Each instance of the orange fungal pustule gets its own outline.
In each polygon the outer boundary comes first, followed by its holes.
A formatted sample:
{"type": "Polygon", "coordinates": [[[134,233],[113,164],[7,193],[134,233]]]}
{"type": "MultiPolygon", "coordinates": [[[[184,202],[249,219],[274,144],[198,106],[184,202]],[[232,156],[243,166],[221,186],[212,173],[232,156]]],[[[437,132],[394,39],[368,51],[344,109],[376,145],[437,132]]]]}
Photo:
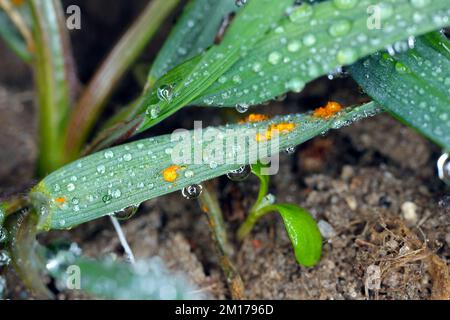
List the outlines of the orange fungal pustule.
{"type": "Polygon", "coordinates": [[[177,179],[178,175],[178,170],[182,169],[181,168],[180,166],[176,165],[172,165],[163,170],[163,179],[167,182],[173,182],[177,179]]]}
{"type": "Polygon", "coordinates": [[[283,123],[271,124],[264,133],[259,132],[257,133],[255,138],[257,142],[266,141],[271,140],[274,133],[276,132],[279,134],[286,134],[291,132],[295,129],[296,125],[297,124],[286,122],[281,122],[283,123]]]}
{"type": "Polygon", "coordinates": [[[269,119],[269,116],[262,114],[251,114],[247,116],[247,117],[240,121],[240,123],[252,123],[265,121],[269,119]]]}
{"type": "Polygon", "coordinates": [[[341,111],[343,109],[342,105],[337,102],[330,101],[323,107],[316,108],[313,113],[314,116],[320,118],[327,119],[333,116],[337,113],[341,111]]]}

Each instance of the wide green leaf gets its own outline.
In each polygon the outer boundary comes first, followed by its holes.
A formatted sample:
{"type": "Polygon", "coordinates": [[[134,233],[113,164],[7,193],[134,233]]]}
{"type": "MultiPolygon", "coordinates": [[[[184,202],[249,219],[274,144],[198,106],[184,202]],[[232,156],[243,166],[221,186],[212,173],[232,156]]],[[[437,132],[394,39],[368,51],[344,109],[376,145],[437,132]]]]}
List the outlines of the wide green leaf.
{"type": "Polygon", "coordinates": [[[30,194],[32,202],[40,214],[38,229],[44,230],[69,228],[88,221],[110,214],[152,198],[176,191],[193,184],[197,184],[224,174],[245,164],[256,163],[258,159],[266,158],[288,148],[302,143],[333,128],[339,128],[359,119],[376,114],[380,110],[374,102],[359,107],[346,109],[333,117],[326,119],[318,118],[310,113],[304,114],[280,116],[264,122],[239,124],[201,130],[179,132],[174,135],[167,135],[142,140],[115,147],[91,155],[71,163],[49,175],[34,188],[30,194]],[[258,134],[267,137],[270,127],[279,124],[284,124],[284,128],[288,128],[288,132],[279,134],[279,144],[274,144],[275,139],[257,139],[258,134]],[[189,163],[181,164],[183,153],[189,163]],[[235,139],[227,145],[229,138],[235,139]]]}
{"type": "Polygon", "coordinates": [[[309,213],[304,209],[292,204],[278,204],[270,206],[279,212],[284,221],[285,227],[294,249],[296,258],[299,263],[307,267],[310,267],[316,265],[320,259],[322,250],[322,237],[315,221],[309,213]]]}
{"type": "Polygon", "coordinates": [[[351,74],[362,88],[373,98],[403,122],[413,127],[446,150],[450,150],[450,42],[442,35],[438,33],[432,33],[417,39],[413,48],[403,53],[398,53],[391,57],[388,53],[378,53],[350,67],[351,74]]]}

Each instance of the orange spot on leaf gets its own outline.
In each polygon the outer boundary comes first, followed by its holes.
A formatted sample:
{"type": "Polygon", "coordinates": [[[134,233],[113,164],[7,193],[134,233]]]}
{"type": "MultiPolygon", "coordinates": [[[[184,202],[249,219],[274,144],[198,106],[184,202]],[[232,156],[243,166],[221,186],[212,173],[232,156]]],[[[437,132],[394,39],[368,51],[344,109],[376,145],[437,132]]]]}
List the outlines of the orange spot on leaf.
{"type": "Polygon", "coordinates": [[[265,121],[269,119],[269,116],[262,114],[251,114],[244,119],[239,122],[240,123],[252,123],[265,121]]]}
{"type": "Polygon", "coordinates": [[[169,182],[173,182],[177,179],[178,175],[177,171],[181,169],[181,167],[176,165],[172,165],[167,168],[163,170],[163,177],[165,181],[169,182]]]}
{"type": "Polygon", "coordinates": [[[257,133],[256,138],[255,138],[257,142],[271,140],[274,133],[282,134],[286,134],[291,132],[295,129],[296,125],[297,124],[284,122],[283,123],[273,124],[269,126],[267,130],[263,133],[257,133]]]}
{"type": "Polygon", "coordinates": [[[335,102],[327,102],[326,106],[315,109],[313,115],[316,117],[324,119],[328,119],[334,115],[342,110],[342,106],[339,103],[335,102]]]}
{"type": "Polygon", "coordinates": [[[63,197],[57,197],[59,198],[55,198],[55,202],[60,203],[58,204],[62,204],[66,202],[66,199],[63,197]]]}

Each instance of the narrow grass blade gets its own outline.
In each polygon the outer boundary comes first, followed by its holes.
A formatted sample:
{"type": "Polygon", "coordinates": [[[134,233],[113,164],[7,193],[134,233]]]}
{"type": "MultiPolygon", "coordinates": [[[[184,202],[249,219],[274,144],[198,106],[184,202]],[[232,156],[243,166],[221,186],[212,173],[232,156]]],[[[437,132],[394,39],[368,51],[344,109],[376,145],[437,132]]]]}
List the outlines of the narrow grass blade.
{"type": "Polygon", "coordinates": [[[438,33],[432,33],[417,39],[413,49],[391,56],[386,53],[379,53],[357,63],[350,68],[351,74],[362,88],[374,99],[382,105],[401,121],[413,127],[446,150],[450,150],[450,42],[442,35],[438,33]]]}
{"type": "Polygon", "coordinates": [[[30,62],[32,58],[32,54],[30,52],[27,44],[24,38],[14,25],[10,19],[5,12],[0,9],[0,36],[6,43],[20,58],[26,62],[30,62]]]}
{"type": "Polygon", "coordinates": [[[76,161],[52,173],[34,187],[30,195],[33,204],[40,213],[38,230],[62,229],[69,228],[100,217],[111,214],[125,208],[162,195],[179,190],[184,187],[202,182],[227,173],[245,164],[256,163],[258,159],[266,158],[288,148],[302,143],[333,128],[339,128],[359,119],[376,114],[379,110],[374,102],[359,107],[346,109],[332,118],[325,119],[317,118],[311,114],[304,114],[281,116],[264,122],[230,125],[202,130],[185,131],[138,141],[115,147],[99,152],[76,161]],[[280,134],[278,144],[272,144],[274,139],[261,139],[256,137],[267,136],[273,126],[285,128],[286,134],[280,134]]]}
{"type": "Polygon", "coordinates": [[[186,6],[182,15],[176,25],[171,32],[163,47],[160,51],[150,70],[148,78],[148,87],[151,87],[154,82],[176,66],[202,52],[213,44],[215,36],[221,25],[222,19],[226,17],[237,8],[234,1],[212,0],[191,0],[186,6]]]}

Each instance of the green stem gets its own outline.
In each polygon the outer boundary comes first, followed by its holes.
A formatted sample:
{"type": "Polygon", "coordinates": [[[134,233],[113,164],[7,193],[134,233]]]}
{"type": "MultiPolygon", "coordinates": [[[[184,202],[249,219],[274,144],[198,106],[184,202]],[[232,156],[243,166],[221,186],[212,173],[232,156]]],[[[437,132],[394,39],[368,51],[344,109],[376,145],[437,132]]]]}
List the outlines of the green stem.
{"type": "Polygon", "coordinates": [[[250,233],[253,228],[255,224],[261,217],[270,212],[277,211],[276,207],[275,207],[271,205],[267,205],[261,207],[256,210],[252,211],[249,212],[249,214],[238,230],[237,235],[238,240],[241,241],[250,233]]]}
{"type": "Polygon", "coordinates": [[[103,109],[117,84],[132,63],[134,63],[158,29],[163,20],[167,17],[174,7],[178,4],[179,0],[154,0],[149,3],[142,14],[119,41],[106,59],[97,71],[80,98],[71,116],[65,137],[67,161],[75,159],[78,155],[86,140],[89,133],[103,109]]]}
{"type": "Polygon", "coordinates": [[[219,257],[219,263],[224,273],[233,299],[238,300],[243,299],[244,288],[242,280],[240,276],[229,257],[231,247],[228,242],[225,227],[223,222],[222,213],[217,198],[210,185],[206,184],[203,187],[203,191],[199,199],[199,203],[202,209],[207,215],[209,225],[219,257]]]}
{"type": "Polygon", "coordinates": [[[9,251],[11,255],[12,263],[15,270],[27,288],[31,290],[38,299],[49,299],[53,298],[53,294],[49,290],[44,283],[42,273],[46,269],[37,253],[38,249],[38,243],[36,240],[37,231],[36,227],[37,223],[37,213],[30,211],[26,211],[11,217],[7,222],[7,228],[11,237],[15,241],[9,241],[9,251]]]}
{"type": "Polygon", "coordinates": [[[71,54],[68,51],[66,30],[63,11],[60,2],[55,0],[44,1],[40,0],[33,0],[29,2],[33,20],[33,34],[35,46],[35,58],[33,62],[39,107],[40,153],[38,170],[41,175],[47,174],[60,166],[63,161],[63,144],[62,133],[70,105],[70,94],[69,90],[70,78],[68,67],[71,54]]]}

